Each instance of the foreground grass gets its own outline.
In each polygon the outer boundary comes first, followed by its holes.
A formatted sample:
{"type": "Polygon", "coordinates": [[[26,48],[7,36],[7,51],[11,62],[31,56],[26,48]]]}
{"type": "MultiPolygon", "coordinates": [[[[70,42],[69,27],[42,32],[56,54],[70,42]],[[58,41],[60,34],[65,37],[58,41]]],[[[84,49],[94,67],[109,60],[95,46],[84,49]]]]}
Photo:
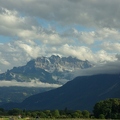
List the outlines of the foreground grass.
{"type": "Polygon", "coordinates": [[[52,119],[46,118],[38,118],[40,119],[36,118],[38,119],[34,118],[22,118],[12,117],[14,118],[8,117],[10,118],[0,118],[0,120],[106,120],[104,119],[90,119],[76,118],[69,118],[65,119],[67,118],[63,119],[56,119],[54,118],[55,119],[50,118],[52,119]]]}

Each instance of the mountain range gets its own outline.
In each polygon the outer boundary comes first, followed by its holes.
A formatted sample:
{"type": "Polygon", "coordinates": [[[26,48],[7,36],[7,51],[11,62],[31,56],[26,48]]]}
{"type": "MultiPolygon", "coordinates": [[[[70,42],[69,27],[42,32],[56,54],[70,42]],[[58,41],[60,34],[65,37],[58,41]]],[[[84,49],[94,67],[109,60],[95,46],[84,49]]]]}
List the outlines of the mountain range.
{"type": "Polygon", "coordinates": [[[74,72],[76,70],[88,68],[93,66],[90,62],[86,60],[84,61],[68,56],[70,57],[62,57],[54,55],[53,55],[49,57],[39,57],[35,59],[30,60],[26,65],[17,67],[13,67],[13,69],[9,70],[8,70],[4,73],[0,74],[0,85],[0,104],[11,102],[21,102],[26,98],[31,95],[46,91],[55,88],[51,86],[54,84],[57,87],[62,85],[69,81],[70,80],[72,80],[72,72],[74,72]],[[33,84],[37,85],[37,87],[35,86],[30,86],[28,85],[33,84]],[[48,87],[44,86],[44,85],[48,84],[48,87]],[[41,85],[40,87],[38,84],[39,82],[41,85]],[[5,81],[5,83],[2,87],[2,85],[5,81]],[[13,85],[12,86],[8,84],[9,83],[13,85]],[[26,84],[26,87],[23,85],[26,84]],[[7,86],[4,85],[6,85],[7,83],[7,86]]]}
{"type": "Polygon", "coordinates": [[[29,82],[34,79],[36,79],[42,82],[46,83],[65,84],[61,82],[63,79],[67,81],[70,80],[71,80],[71,72],[75,71],[76,70],[88,68],[93,66],[90,62],[86,60],[84,61],[68,56],[70,57],[62,57],[53,55],[50,57],[39,57],[35,59],[30,60],[26,65],[18,67],[13,67],[13,69],[9,70],[7,70],[7,72],[0,74],[0,80],[7,80],[12,81],[10,80],[15,80],[19,82],[29,82]]]}
{"type": "Polygon", "coordinates": [[[31,96],[27,98],[22,102],[18,104],[19,103],[13,103],[5,104],[0,107],[2,107],[6,109],[11,109],[16,107],[21,109],[36,110],[45,110],[45,109],[49,110],[58,109],[62,109],[60,110],[67,108],[67,109],[82,110],[87,110],[92,111],[93,107],[94,106],[96,102],[109,98],[120,98],[120,74],[98,74],[100,75],[82,76],[76,77],[76,78],[68,82],[62,86],[58,88],[44,92],[34,95],[31,96]]]}

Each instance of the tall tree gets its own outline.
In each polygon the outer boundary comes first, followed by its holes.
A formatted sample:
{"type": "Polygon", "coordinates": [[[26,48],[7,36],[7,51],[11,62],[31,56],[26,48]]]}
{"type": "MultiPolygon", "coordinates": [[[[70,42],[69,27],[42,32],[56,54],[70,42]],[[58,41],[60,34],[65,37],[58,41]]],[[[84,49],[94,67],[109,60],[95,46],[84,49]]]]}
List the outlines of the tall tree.
{"type": "Polygon", "coordinates": [[[100,116],[104,116],[106,119],[111,118],[116,119],[120,119],[120,99],[118,98],[109,98],[111,99],[107,99],[99,102],[95,104],[93,111],[94,115],[96,118],[100,118],[100,116]]]}
{"type": "Polygon", "coordinates": [[[60,115],[59,110],[55,110],[52,112],[52,116],[56,118],[58,118],[60,115]]]}

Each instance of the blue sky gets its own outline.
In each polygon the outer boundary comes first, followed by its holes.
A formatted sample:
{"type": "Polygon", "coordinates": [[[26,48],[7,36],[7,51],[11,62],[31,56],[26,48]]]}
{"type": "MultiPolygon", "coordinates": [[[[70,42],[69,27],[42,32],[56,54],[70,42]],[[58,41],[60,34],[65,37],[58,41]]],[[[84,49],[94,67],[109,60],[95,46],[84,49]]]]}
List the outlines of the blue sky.
{"type": "Polygon", "coordinates": [[[76,57],[82,60],[88,60],[93,63],[98,64],[102,64],[108,62],[115,62],[119,61],[120,57],[120,21],[119,23],[120,17],[120,1],[118,0],[86,0],[19,0],[0,0],[0,59],[0,72],[4,72],[8,69],[10,69],[15,66],[20,66],[26,64],[26,62],[34,58],[42,56],[50,56],[53,54],[64,56],[69,56],[76,57]]]}
{"type": "Polygon", "coordinates": [[[0,43],[4,43],[9,42],[12,40],[8,37],[0,35],[0,43]]]}

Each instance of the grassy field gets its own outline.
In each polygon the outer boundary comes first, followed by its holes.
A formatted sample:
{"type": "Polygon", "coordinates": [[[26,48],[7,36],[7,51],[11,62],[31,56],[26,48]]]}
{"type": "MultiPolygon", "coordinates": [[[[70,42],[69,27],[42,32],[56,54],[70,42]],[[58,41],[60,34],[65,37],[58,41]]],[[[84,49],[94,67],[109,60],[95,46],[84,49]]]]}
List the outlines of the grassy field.
{"type": "MultiPolygon", "coordinates": [[[[35,118],[23,118],[19,119],[19,118],[14,117],[12,118],[0,118],[0,120],[55,120],[55,119],[41,118],[37,119],[35,118]]],[[[69,118],[71,119],[68,118],[66,119],[56,119],[59,120],[106,120],[104,119],[87,119],[79,118],[81,119],[77,118],[76,119],[74,118],[69,118]]]]}

